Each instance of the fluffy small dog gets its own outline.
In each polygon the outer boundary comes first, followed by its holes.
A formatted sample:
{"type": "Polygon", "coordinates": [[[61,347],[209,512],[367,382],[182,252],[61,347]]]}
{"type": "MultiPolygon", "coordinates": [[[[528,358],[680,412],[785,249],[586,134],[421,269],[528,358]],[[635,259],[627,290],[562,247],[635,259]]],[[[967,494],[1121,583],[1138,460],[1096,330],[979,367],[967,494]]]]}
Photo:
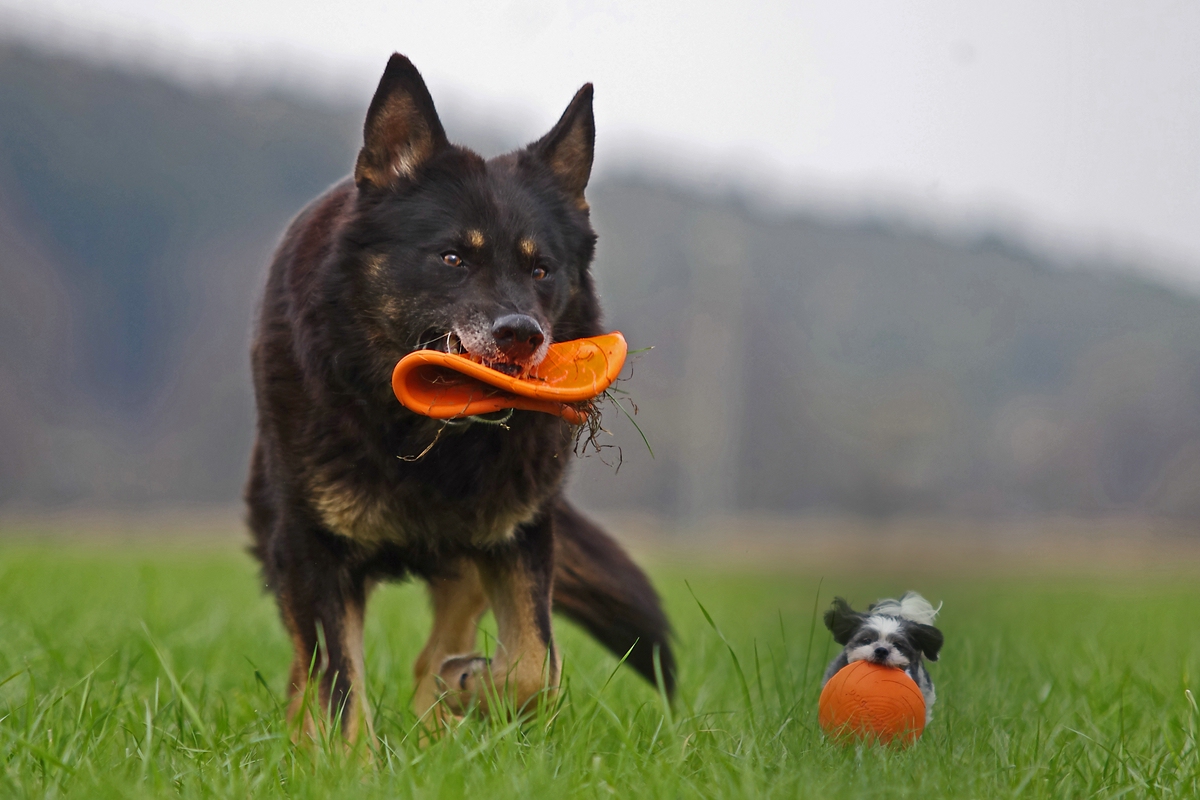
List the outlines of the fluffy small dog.
{"type": "Polygon", "coordinates": [[[923,662],[923,658],[936,662],[943,643],[943,633],[933,625],[940,608],[935,609],[924,597],[910,590],[899,599],[883,599],[869,606],[866,613],[855,612],[843,598],[836,597],[823,619],[836,642],[844,648],[827,668],[822,685],[849,663],[862,660],[903,669],[916,682],[925,699],[927,723],[931,717],[936,696],[933,684],[923,662]]]}

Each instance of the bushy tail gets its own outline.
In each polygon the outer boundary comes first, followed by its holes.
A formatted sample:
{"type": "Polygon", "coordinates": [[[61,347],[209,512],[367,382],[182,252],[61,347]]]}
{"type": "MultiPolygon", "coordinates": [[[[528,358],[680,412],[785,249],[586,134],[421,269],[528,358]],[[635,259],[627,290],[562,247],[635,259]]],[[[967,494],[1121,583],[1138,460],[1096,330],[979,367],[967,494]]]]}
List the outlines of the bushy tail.
{"type": "Polygon", "coordinates": [[[556,565],[553,596],[555,610],[580,624],[601,643],[619,657],[632,650],[626,662],[651,683],[655,683],[654,653],[657,648],[665,691],[673,696],[676,665],[669,642],[670,628],[657,594],[647,578],[610,536],[564,501],[559,501],[555,509],[556,541],[556,565]]]}

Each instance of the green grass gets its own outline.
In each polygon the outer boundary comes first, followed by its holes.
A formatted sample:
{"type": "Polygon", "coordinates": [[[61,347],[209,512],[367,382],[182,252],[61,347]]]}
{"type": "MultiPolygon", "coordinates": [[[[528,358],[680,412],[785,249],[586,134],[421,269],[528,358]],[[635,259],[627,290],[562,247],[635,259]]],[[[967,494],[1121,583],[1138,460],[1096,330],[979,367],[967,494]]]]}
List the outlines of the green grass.
{"type": "Polygon", "coordinates": [[[608,682],[617,662],[566,623],[558,624],[566,687],[560,711],[518,725],[474,720],[430,748],[419,747],[408,707],[411,661],[422,643],[429,615],[417,586],[385,587],[374,596],[369,613],[367,659],[381,748],[372,765],[336,746],[292,746],[281,710],[290,646],[248,558],[233,549],[64,543],[0,548],[0,797],[369,797],[444,796],[508,797],[709,796],[821,797],[1194,797],[1200,795],[1200,761],[1194,736],[1200,717],[1185,693],[1200,675],[1200,583],[1186,566],[1170,572],[1085,577],[889,576],[873,571],[845,579],[826,575],[819,594],[822,611],[835,591],[857,604],[911,587],[944,602],[945,657],[932,668],[939,695],[934,721],[916,746],[907,751],[831,746],[815,728],[815,704],[821,671],[832,651],[826,631],[812,620],[819,576],[661,563],[654,573],[679,630],[680,698],[668,711],[655,691],[622,669],[608,682]],[[711,627],[687,585],[721,631],[711,627]]]}

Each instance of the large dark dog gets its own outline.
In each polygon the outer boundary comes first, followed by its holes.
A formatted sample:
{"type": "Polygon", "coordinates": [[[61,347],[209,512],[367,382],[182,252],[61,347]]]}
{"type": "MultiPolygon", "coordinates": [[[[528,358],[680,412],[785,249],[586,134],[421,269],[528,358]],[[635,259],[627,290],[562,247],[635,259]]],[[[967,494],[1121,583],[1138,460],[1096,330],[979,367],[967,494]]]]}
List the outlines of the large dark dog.
{"type": "Polygon", "coordinates": [[[414,574],[428,582],[434,615],[433,633],[415,663],[415,711],[436,716],[504,695],[520,708],[539,692],[556,688],[560,669],[550,624],[552,607],[579,622],[608,647],[655,681],[655,653],[668,692],[675,678],[666,620],[650,582],[607,535],[566,503],[560,492],[577,431],[555,416],[518,410],[503,426],[480,420],[452,426],[407,412],[392,395],[389,376],[397,360],[415,348],[460,349],[509,372],[537,363],[549,343],[602,333],[599,306],[589,270],[596,240],[584,195],[593,157],[592,87],[583,87],[550,133],[524,149],[490,160],[448,142],[422,77],[404,56],[393,55],[370,105],[353,179],[338,184],[304,210],[287,230],[270,270],[252,355],[259,418],[247,494],[256,552],[294,644],[291,711],[297,713],[311,674],[325,713],[341,714],[349,736],[371,720],[363,689],[362,627],[366,601],[373,582],[414,574]],[[474,655],[477,621],[489,606],[495,614],[499,641],[492,661],[474,655]]]}

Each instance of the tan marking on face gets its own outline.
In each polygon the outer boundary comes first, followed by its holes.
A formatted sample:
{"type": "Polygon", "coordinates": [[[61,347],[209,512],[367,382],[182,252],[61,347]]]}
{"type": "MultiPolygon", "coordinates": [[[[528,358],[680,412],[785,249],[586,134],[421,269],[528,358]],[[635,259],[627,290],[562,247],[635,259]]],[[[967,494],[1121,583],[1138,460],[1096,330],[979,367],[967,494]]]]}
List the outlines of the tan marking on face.
{"type": "Polygon", "coordinates": [[[466,236],[467,243],[472,247],[477,249],[484,247],[485,239],[483,233],[477,229],[472,229],[467,231],[466,236]]]}
{"type": "Polygon", "coordinates": [[[526,256],[531,257],[536,253],[537,249],[535,242],[528,238],[522,238],[519,243],[519,250],[526,256]]]}
{"type": "Polygon", "coordinates": [[[401,318],[403,314],[403,306],[400,300],[394,297],[386,297],[380,302],[379,306],[386,318],[391,319],[401,318]]]}

